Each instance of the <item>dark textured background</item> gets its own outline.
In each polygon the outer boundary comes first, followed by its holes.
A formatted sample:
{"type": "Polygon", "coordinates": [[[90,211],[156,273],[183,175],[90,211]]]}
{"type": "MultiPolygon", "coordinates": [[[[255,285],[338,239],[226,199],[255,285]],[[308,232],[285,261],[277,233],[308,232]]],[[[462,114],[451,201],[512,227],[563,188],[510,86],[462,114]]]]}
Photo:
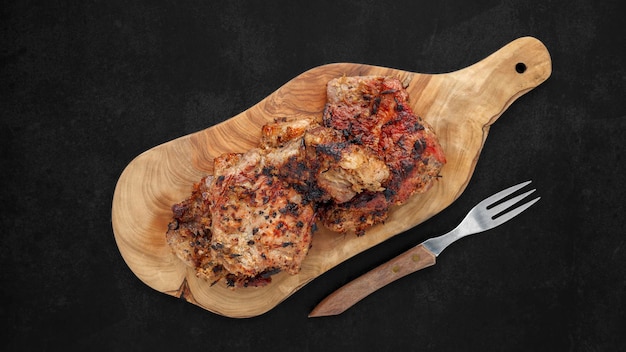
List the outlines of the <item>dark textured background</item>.
{"type": "Polygon", "coordinates": [[[0,13],[1,164],[0,315],[4,328],[0,329],[0,350],[257,350],[324,351],[375,350],[622,351],[626,349],[626,267],[624,134],[626,130],[625,7],[618,1],[562,0],[526,1],[318,1],[305,5],[287,1],[262,1],[247,5],[225,1],[138,2],[137,1],[3,1],[0,13]],[[469,66],[518,37],[531,34],[544,42],[553,57],[553,73],[549,80],[514,103],[493,126],[469,186],[456,203],[422,225],[357,256],[316,279],[268,313],[252,319],[228,319],[155,291],[139,281],[125,264],[116,247],[111,226],[111,199],[119,174],[136,155],[156,145],[212,125],[247,109],[295,76],[315,66],[333,62],[358,62],[426,73],[444,73],[469,66]],[[491,232],[456,243],[444,252],[435,266],[385,287],[338,317],[307,319],[309,311],[332,290],[427,238],[450,230],[476,202],[497,190],[531,178],[543,199],[524,215],[491,232]]]}

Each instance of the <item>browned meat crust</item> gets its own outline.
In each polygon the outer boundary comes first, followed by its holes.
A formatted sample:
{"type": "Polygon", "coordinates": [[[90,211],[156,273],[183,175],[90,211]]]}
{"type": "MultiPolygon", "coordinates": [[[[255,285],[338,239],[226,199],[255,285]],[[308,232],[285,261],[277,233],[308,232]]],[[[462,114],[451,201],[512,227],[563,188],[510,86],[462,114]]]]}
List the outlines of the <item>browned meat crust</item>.
{"type": "MultiPolygon", "coordinates": [[[[330,81],[327,88],[328,101],[323,117],[324,126],[340,131],[345,143],[360,146],[371,154],[370,158],[381,160],[389,171],[389,175],[381,184],[380,189],[365,189],[349,201],[341,202],[332,202],[321,208],[320,220],[333,231],[342,232],[353,231],[362,235],[366,229],[385,220],[390,206],[403,204],[411,195],[426,191],[438,175],[445,162],[445,157],[433,131],[427,123],[413,113],[408,102],[408,95],[399,80],[387,77],[369,77],[343,77],[330,81]]],[[[366,168],[381,168],[377,163],[369,163],[366,168]]]]}
{"type": "Polygon", "coordinates": [[[281,148],[271,150],[267,153],[259,149],[254,149],[244,154],[225,154],[215,159],[214,174],[195,185],[191,197],[173,206],[174,219],[170,224],[166,237],[175,252],[185,263],[196,270],[197,275],[214,283],[223,278],[232,287],[261,286],[270,282],[270,276],[282,270],[295,275],[300,269],[300,265],[309,250],[315,217],[314,205],[291,185],[277,176],[281,164],[272,164],[294,153],[297,149],[281,148]]]}
{"type": "Polygon", "coordinates": [[[214,160],[214,174],[204,178],[194,186],[190,197],[172,207],[173,219],[168,228],[166,238],[176,255],[202,277],[214,283],[222,279],[231,287],[266,285],[271,280],[270,276],[281,271],[296,275],[308,252],[317,219],[332,230],[340,233],[353,232],[361,236],[366,229],[385,220],[391,206],[404,204],[411,195],[428,190],[446,160],[431,127],[411,111],[407,94],[399,80],[387,77],[367,76],[363,77],[342,77],[329,82],[327,88],[328,101],[323,114],[318,120],[298,120],[280,119],[263,127],[259,147],[242,154],[224,154],[214,160]]]}

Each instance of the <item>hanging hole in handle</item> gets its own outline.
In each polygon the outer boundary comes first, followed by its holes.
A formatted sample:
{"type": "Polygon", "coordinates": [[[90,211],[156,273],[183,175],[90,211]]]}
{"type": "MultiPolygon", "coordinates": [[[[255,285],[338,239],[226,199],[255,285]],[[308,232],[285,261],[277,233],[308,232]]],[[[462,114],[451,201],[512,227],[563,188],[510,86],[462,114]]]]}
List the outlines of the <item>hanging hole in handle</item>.
{"type": "Polygon", "coordinates": [[[524,63],[520,62],[515,65],[515,69],[517,73],[521,74],[525,72],[527,68],[527,67],[524,63]]]}

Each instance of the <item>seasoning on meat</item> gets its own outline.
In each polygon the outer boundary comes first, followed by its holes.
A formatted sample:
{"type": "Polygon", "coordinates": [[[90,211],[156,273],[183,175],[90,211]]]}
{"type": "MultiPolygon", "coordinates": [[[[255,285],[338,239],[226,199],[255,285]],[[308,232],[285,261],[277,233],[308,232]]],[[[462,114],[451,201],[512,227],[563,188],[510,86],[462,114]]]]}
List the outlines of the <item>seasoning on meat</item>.
{"type": "MultiPolygon", "coordinates": [[[[411,110],[408,100],[408,94],[398,79],[387,77],[366,76],[368,77],[342,77],[330,81],[327,86],[327,102],[323,117],[324,126],[341,132],[344,143],[361,146],[368,154],[371,160],[381,160],[390,174],[381,184],[381,189],[365,189],[346,202],[332,202],[322,207],[319,217],[322,222],[333,231],[342,232],[353,231],[362,235],[366,229],[385,220],[390,206],[404,204],[412,194],[424,192],[430,188],[445,163],[444,154],[431,127],[411,110]]],[[[381,167],[376,163],[369,163],[364,167],[372,169],[381,167]]],[[[361,173],[367,172],[361,167],[361,173]]]]}
{"type": "Polygon", "coordinates": [[[197,275],[214,283],[222,280],[232,287],[263,286],[271,281],[271,276],[282,271],[292,274],[298,273],[310,247],[317,220],[333,231],[363,235],[368,228],[385,220],[391,207],[405,203],[411,195],[426,191],[438,177],[446,159],[431,127],[411,111],[407,93],[398,79],[388,77],[364,76],[360,77],[341,77],[330,81],[327,86],[327,103],[323,114],[314,120],[281,118],[263,127],[259,146],[244,153],[227,153],[214,159],[214,174],[206,177],[194,186],[190,197],[172,207],[173,219],[169,224],[166,236],[168,243],[179,258],[196,271],[197,275]]]}

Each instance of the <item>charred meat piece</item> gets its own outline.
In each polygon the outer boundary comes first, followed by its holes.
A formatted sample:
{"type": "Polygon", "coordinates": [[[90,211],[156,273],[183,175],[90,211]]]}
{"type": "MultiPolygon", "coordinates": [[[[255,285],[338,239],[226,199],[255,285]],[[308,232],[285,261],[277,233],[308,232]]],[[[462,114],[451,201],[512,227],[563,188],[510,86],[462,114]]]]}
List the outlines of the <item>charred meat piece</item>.
{"type": "Polygon", "coordinates": [[[295,119],[281,118],[262,127],[259,147],[244,153],[226,153],[214,159],[214,174],[204,178],[194,186],[190,197],[172,207],[173,217],[166,235],[167,242],[180,259],[195,270],[197,275],[214,283],[223,279],[230,287],[261,286],[269,283],[273,274],[284,271],[290,274],[298,273],[311,245],[316,220],[338,233],[353,232],[361,236],[369,227],[384,222],[391,206],[404,204],[412,194],[426,191],[437,177],[446,159],[430,126],[412,112],[408,102],[408,95],[399,80],[386,76],[338,77],[327,84],[327,103],[321,117],[313,119],[295,119]]]}
{"type": "Polygon", "coordinates": [[[304,196],[277,175],[277,170],[282,167],[282,162],[290,156],[289,149],[273,149],[267,155],[257,148],[243,154],[229,154],[215,159],[214,182],[208,187],[211,195],[209,209],[213,219],[211,228],[212,232],[211,247],[212,256],[218,260],[228,272],[238,276],[253,277],[268,271],[285,271],[293,275],[300,270],[300,264],[308,252],[311,241],[311,231],[315,215],[313,203],[304,202],[304,196]]]}
{"type": "Polygon", "coordinates": [[[289,142],[286,147],[263,150],[257,147],[243,154],[231,153],[222,155],[214,160],[214,174],[205,178],[195,186],[190,197],[172,207],[174,218],[169,225],[166,237],[168,243],[179,258],[189,266],[195,269],[197,276],[206,279],[212,283],[223,280],[231,287],[263,286],[271,282],[271,275],[284,271],[293,275],[300,270],[300,266],[310,247],[315,218],[314,203],[306,200],[306,196],[280,177],[280,170],[285,171],[284,162],[302,154],[301,141],[289,142]]]}
{"type": "MultiPolygon", "coordinates": [[[[390,206],[404,204],[412,194],[423,192],[429,188],[445,163],[445,157],[433,131],[427,123],[413,113],[409,105],[407,93],[398,79],[386,77],[367,76],[365,77],[342,77],[330,81],[327,86],[327,102],[323,117],[323,126],[339,131],[347,145],[358,145],[375,158],[383,161],[389,171],[389,175],[381,185],[382,190],[370,189],[346,202],[331,202],[321,208],[320,220],[333,231],[342,232],[353,231],[361,235],[366,228],[385,220],[390,206]]],[[[378,168],[378,164],[372,163],[363,167],[378,168]]]]}
{"type": "Polygon", "coordinates": [[[325,193],[327,199],[339,204],[351,200],[355,195],[364,191],[384,191],[382,184],[387,181],[390,175],[389,167],[374,153],[366,147],[346,141],[342,132],[332,128],[319,126],[308,131],[304,137],[305,145],[310,156],[307,160],[313,160],[311,167],[318,187],[325,193]]]}
{"type": "Polygon", "coordinates": [[[315,203],[311,196],[317,188],[314,183],[309,181],[309,170],[305,158],[303,135],[311,121],[290,121],[282,119],[264,127],[260,146],[245,153],[226,153],[214,159],[214,173],[195,185],[189,198],[172,206],[173,216],[166,235],[167,242],[180,259],[195,270],[197,275],[213,283],[223,280],[231,287],[261,286],[271,282],[271,276],[282,271],[292,274],[299,272],[301,263],[309,250],[315,219],[315,203]]]}
{"type": "Polygon", "coordinates": [[[313,125],[317,125],[317,122],[310,119],[295,119],[280,118],[282,119],[277,119],[272,123],[268,123],[262,127],[262,131],[260,144],[262,149],[275,148],[279,148],[291,141],[302,137],[307,130],[313,125]]]}
{"type": "Polygon", "coordinates": [[[188,266],[195,269],[197,276],[202,277],[212,282],[219,280],[226,274],[218,263],[214,261],[210,254],[211,226],[211,215],[208,208],[209,200],[208,185],[212,184],[213,176],[207,176],[194,186],[190,197],[172,206],[173,218],[169,225],[166,234],[166,240],[177,256],[188,266]]]}

